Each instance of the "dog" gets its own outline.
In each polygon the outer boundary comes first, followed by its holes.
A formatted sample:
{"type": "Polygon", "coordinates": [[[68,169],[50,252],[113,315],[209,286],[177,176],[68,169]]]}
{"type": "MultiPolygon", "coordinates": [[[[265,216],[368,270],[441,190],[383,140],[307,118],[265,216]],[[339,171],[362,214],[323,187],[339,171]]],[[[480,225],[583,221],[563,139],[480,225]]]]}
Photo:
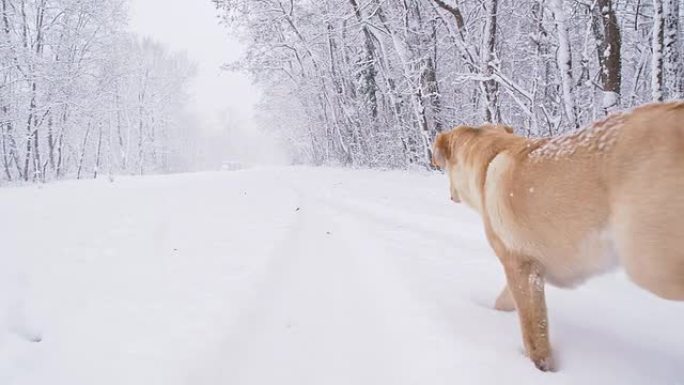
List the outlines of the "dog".
{"type": "Polygon", "coordinates": [[[440,133],[434,141],[432,163],[448,173],[452,201],[464,203],[481,214],[488,241],[504,268],[507,284],[496,301],[495,309],[507,311],[517,310],[526,352],[537,368],[543,371],[555,371],[550,343],[544,288],[547,282],[555,286],[571,288],[596,275],[621,265],[634,283],[662,298],[680,301],[684,300],[684,152],[684,101],[644,105],[627,112],[614,114],[576,132],[553,138],[527,138],[515,135],[512,128],[504,125],[489,124],[479,127],[459,126],[449,132],[440,133]]]}

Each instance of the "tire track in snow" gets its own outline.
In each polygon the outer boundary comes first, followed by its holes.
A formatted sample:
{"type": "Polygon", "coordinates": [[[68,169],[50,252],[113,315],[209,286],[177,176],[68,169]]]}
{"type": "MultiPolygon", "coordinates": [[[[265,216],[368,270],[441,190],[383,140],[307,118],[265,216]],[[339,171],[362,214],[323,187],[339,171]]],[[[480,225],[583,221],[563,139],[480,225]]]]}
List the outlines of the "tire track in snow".
{"type": "MultiPolygon", "coordinates": [[[[233,337],[223,343],[225,351],[220,355],[225,361],[219,377],[227,383],[246,384],[282,383],[313,384],[325,380],[325,384],[422,384],[426,373],[435,373],[435,367],[451,366],[457,355],[441,338],[442,332],[416,302],[393,265],[383,239],[370,236],[376,232],[368,227],[366,215],[332,205],[296,187],[290,187],[300,198],[300,209],[287,237],[278,246],[253,302],[254,306],[234,327],[233,337]]],[[[205,378],[217,381],[216,364],[205,378]]],[[[436,377],[430,383],[440,383],[436,377]]]]}
{"type": "MultiPolygon", "coordinates": [[[[210,351],[204,356],[198,358],[196,366],[190,372],[185,383],[190,384],[215,384],[222,379],[226,383],[241,383],[238,380],[241,370],[242,363],[249,359],[250,347],[254,338],[259,335],[260,331],[268,320],[268,309],[275,302],[279,290],[286,284],[287,274],[293,261],[293,256],[299,255],[299,245],[297,241],[302,230],[304,218],[298,214],[301,210],[301,196],[295,191],[288,191],[292,193],[289,202],[292,210],[286,213],[286,221],[288,228],[282,238],[273,245],[269,254],[266,264],[262,268],[260,273],[253,279],[255,283],[249,288],[252,294],[243,299],[240,313],[230,324],[226,325],[226,334],[220,338],[215,349],[210,351]]],[[[285,194],[280,194],[278,199],[288,201],[285,194]]]]}
{"type": "MultiPolygon", "coordinates": [[[[376,383],[366,381],[358,382],[347,376],[372,377],[386,371],[376,372],[379,362],[392,355],[391,342],[394,337],[385,335],[383,326],[372,326],[380,316],[373,300],[367,298],[368,284],[361,276],[354,251],[349,248],[351,237],[339,237],[350,227],[339,223],[331,209],[305,199],[287,238],[278,247],[271,266],[254,300],[255,306],[234,331],[236,337],[229,342],[226,367],[221,376],[229,383],[258,384],[277,382],[299,384],[325,378],[330,379],[331,383],[376,383]],[[372,344],[375,348],[369,350],[365,343],[379,338],[384,341],[372,344]]],[[[216,373],[211,373],[207,378],[216,380],[216,373]]]]}

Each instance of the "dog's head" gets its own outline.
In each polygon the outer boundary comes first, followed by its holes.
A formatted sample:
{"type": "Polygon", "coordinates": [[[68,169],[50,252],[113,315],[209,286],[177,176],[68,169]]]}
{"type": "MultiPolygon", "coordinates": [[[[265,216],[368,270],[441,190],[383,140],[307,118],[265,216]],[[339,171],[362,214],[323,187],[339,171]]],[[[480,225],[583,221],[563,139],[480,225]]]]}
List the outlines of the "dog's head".
{"type": "Polygon", "coordinates": [[[477,150],[473,145],[476,140],[484,135],[495,133],[507,135],[512,135],[514,131],[511,127],[503,125],[488,124],[479,127],[459,126],[450,131],[439,133],[435,139],[433,146],[432,157],[432,162],[435,167],[445,170],[449,178],[450,186],[451,200],[457,203],[461,202],[462,198],[466,199],[466,203],[473,198],[471,193],[472,185],[472,171],[469,166],[468,162],[472,159],[472,152],[477,150]]]}

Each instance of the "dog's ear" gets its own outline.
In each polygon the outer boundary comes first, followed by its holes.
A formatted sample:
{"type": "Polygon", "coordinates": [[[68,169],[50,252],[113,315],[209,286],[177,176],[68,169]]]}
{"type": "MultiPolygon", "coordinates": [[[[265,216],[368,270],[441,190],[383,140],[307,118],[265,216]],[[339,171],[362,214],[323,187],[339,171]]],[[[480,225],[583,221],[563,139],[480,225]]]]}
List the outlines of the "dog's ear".
{"type": "Polygon", "coordinates": [[[443,132],[438,134],[433,145],[432,162],[434,166],[443,169],[451,157],[451,139],[450,141],[451,132],[443,132]]]}

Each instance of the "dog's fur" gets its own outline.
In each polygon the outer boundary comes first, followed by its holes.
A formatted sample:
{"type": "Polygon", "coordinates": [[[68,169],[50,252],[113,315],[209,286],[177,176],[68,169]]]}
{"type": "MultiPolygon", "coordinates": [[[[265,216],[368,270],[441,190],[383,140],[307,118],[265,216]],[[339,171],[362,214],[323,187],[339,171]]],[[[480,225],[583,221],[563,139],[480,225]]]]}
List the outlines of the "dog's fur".
{"type": "Polygon", "coordinates": [[[448,172],[452,201],[462,201],[479,212],[483,219],[488,240],[504,267],[508,283],[494,305],[499,310],[518,310],[524,342],[528,355],[540,370],[553,370],[544,292],[545,281],[560,287],[572,287],[593,276],[621,264],[635,284],[661,297],[672,300],[684,300],[684,101],[646,105],[626,113],[616,114],[575,133],[552,139],[528,139],[514,135],[509,127],[497,125],[474,127],[460,126],[435,138],[432,163],[448,172]]]}

